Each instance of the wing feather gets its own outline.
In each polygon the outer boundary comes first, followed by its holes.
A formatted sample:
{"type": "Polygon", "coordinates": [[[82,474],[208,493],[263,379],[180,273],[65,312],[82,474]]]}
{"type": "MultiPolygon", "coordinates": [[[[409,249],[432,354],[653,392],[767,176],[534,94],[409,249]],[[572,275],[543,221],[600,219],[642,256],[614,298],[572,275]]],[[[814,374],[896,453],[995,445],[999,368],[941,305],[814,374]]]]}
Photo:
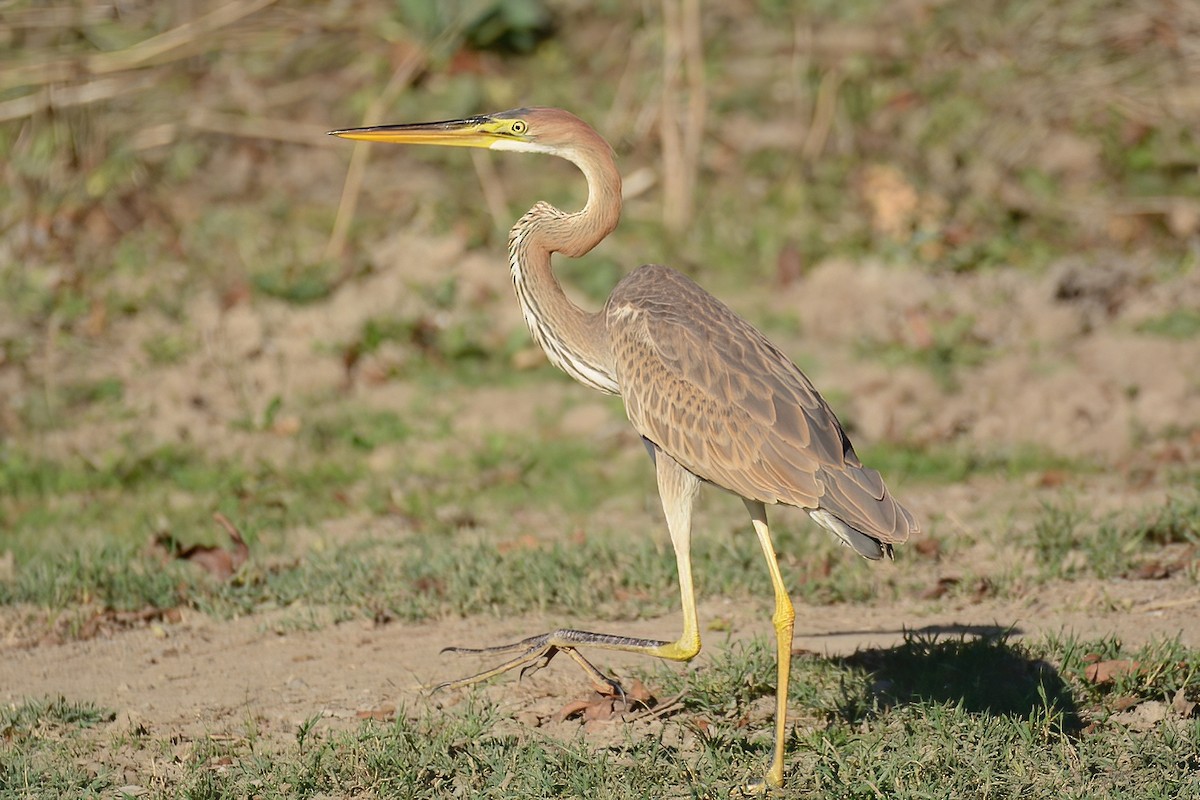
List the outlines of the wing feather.
{"type": "Polygon", "coordinates": [[[617,378],[630,420],[638,432],[699,477],[751,500],[823,510],[884,544],[904,542],[918,528],[913,516],[890,496],[879,473],[862,465],[834,413],[801,370],[756,329],[685,276],[661,266],[647,265],[630,274],[614,289],[605,310],[617,378]]]}

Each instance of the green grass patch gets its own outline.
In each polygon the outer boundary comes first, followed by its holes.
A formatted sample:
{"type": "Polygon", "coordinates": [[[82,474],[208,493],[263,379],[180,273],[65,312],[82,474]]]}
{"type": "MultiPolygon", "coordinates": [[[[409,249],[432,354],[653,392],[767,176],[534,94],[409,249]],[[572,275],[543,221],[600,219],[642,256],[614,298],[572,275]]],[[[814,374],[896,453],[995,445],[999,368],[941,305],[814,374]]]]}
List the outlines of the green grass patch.
{"type": "Polygon", "coordinates": [[[1012,479],[1051,470],[1061,470],[1070,474],[1083,474],[1097,470],[1094,465],[1050,453],[1031,446],[999,447],[989,451],[981,451],[959,446],[924,446],[902,443],[882,443],[863,448],[858,452],[864,463],[880,472],[890,481],[948,484],[957,483],[978,475],[993,475],[1012,479]]]}
{"type": "Polygon", "coordinates": [[[85,765],[85,760],[94,750],[94,744],[86,736],[86,731],[111,721],[115,713],[89,703],[70,701],[60,698],[28,699],[22,703],[0,708],[0,782],[0,798],[99,798],[105,790],[113,786],[112,770],[93,771],[85,765]]]}
{"type": "MultiPolygon", "coordinates": [[[[908,636],[894,648],[866,650],[842,659],[805,655],[793,661],[784,789],[787,796],[854,798],[1028,797],[1033,798],[1180,798],[1200,793],[1200,720],[1169,712],[1151,725],[1130,726],[1113,708],[1162,707],[1180,693],[1195,701],[1200,651],[1170,639],[1128,649],[1115,640],[1091,641],[1065,637],[1018,643],[1005,636],[908,636]],[[1117,683],[1099,685],[1085,677],[1088,663],[1115,657],[1140,665],[1117,683]]],[[[769,751],[771,719],[753,711],[774,694],[774,644],[758,639],[725,649],[702,665],[682,670],[651,666],[642,678],[663,696],[683,691],[682,707],[660,721],[613,722],[623,734],[596,740],[594,727],[568,736],[514,722],[518,707],[485,701],[479,692],[442,711],[427,704],[401,710],[393,722],[368,720],[350,729],[330,729],[318,715],[297,726],[294,742],[268,744],[252,736],[209,736],[193,741],[187,756],[136,781],[153,797],[213,797],[308,798],[351,795],[402,797],[721,797],[759,774],[769,751]]],[[[0,750],[0,769],[17,796],[91,796],[116,789],[118,772],[101,767],[90,775],[75,765],[81,751],[101,766],[130,742],[129,734],[104,725],[112,714],[88,707],[64,707],[63,701],[31,701],[0,714],[12,746],[0,750]],[[77,710],[83,721],[66,719],[77,710]]],[[[169,752],[174,744],[139,733],[139,748],[169,752]]]]}
{"type": "Polygon", "coordinates": [[[394,411],[362,409],[364,410],[341,411],[312,420],[303,427],[301,433],[315,453],[335,452],[339,446],[348,446],[354,450],[370,452],[384,445],[406,442],[412,434],[412,423],[394,411]]]}
{"type": "Polygon", "coordinates": [[[228,543],[211,516],[217,510],[236,522],[252,545],[269,553],[283,546],[286,531],[346,513],[344,493],[357,482],[362,470],[351,461],[317,460],[309,464],[277,466],[266,462],[209,460],[191,449],[169,446],[125,453],[95,462],[38,458],[16,449],[0,448],[0,521],[7,533],[5,544],[20,566],[14,579],[0,583],[0,602],[28,602],[59,608],[73,602],[101,602],[117,609],[175,605],[179,594],[170,587],[185,574],[179,564],[166,568],[144,551],[155,538],[164,534],[183,544],[228,543]]]}
{"type": "Polygon", "coordinates": [[[1163,506],[1143,509],[1137,513],[1097,517],[1073,505],[1046,505],[1029,535],[1035,554],[1039,580],[1072,579],[1088,576],[1104,579],[1132,574],[1138,567],[1153,562],[1168,570],[1171,565],[1159,563],[1168,545],[1200,543],[1200,494],[1192,493],[1170,498],[1163,506]]]}
{"type": "Polygon", "coordinates": [[[294,264],[290,263],[277,265],[276,269],[262,269],[252,274],[251,281],[256,290],[265,295],[291,303],[300,305],[313,303],[327,298],[336,288],[339,271],[336,264],[321,262],[317,263],[294,264]]]}
{"type": "Polygon", "coordinates": [[[897,342],[862,342],[858,348],[861,356],[875,358],[889,365],[911,364],[923,367],[948,391],[958,388],[958,377],[961,370],[982,365],[991,353],[991,348],[974,333],[974,319],[968,315],[960,315],[948,321],[934,322],[931,326],[931,340],[927,346],[915,346],[897,342]]]}
{"type": "MultiPolygon", "coordinates": [[[[187,605],[222,616],[280,607],[331,608],[338,617],[352,614],[370,618],[419,620],[479,614],[501,616],[534,612],[561,614],[564,624],[581,616],[619,620],[667,614],[678,609],[675,566],[664,527],[648,517],[644,531],[609,531],[572,539],[536,540],[512,530],[504,540],[466,528],[455,530],[456,521],[430,532],[383,539],[363,539],[310,552],[297,559],[253,559],[230,580],[220,583],[185,562],[164,562],[140,548],[106,547],[22,561],[13,579],[0,584],[0,603],[31,603],[62,611],[81,603],[120,610],[187,605]]],[[[841,553],[823,533],[806,530],[802,537],[781,526],[778,545],[789,571],[810,577],[797,581],[795,596],[814,602],[862,601],[875,594],[875,576],[867,566],[841,553]],[[801,560],[788,556],[792,552],[807,554],[801,560]]],[[[748,529],[742,534],[698,536],[693,550],[697,584],[704,595],[758,599],[767,615],[770,597],[762,558],[748,529]]]]}
{"type": "Polygon", "coordinates": [[[1200,311],[1185,308],[1175,310],[1161,316],[1147,320],[1138,325],[1137,329],[1141,332],[1178,339],[1189,339],[1200,337],[1200,311]]]}
{"type": "Polygon", "coordinates": [[[425,291],[430,300],[430,312],[403,317],[388,315],[366,319],[354,338],[339,345],[343,361],[353,367],[365,357],[383,351],[386,346],[393,345],[375,367],[382,377],[395,380],[419,380],[433,392],[451,386],[510,385],[533,378],[543,380],[549,375],[561,376],[548,368],[529,370],[513,370],[512,360],[515,353],[529,346],[528,334],[524,329],[516,330],[505,336],[499,336],[487,316],[472,309],[454,306],[455,284],[451,282],[425,291]]]}

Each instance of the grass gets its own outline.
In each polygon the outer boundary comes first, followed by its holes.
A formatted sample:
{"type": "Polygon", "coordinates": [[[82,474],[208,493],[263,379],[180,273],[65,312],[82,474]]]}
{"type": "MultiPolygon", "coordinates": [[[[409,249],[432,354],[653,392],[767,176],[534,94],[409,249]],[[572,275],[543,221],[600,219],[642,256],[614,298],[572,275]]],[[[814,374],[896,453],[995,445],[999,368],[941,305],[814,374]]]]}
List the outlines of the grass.
{"type": "Polygon", "coordinates": [[[1180,339],[1193,339],[1200,335],[1200,313],[1193,309],[1181,308],[1160,316],[1147,320],[1138,326],[1138,330],[1145,333],[1180,339]]]}
{"type": "MultiPolygon", "coordinates": [[[[275,607],[330,607],[377,618],[415,620],[484,613],[500,616],[541,611],[619,619],[659,615],[673,611],[678,603],[673,559],[661,523],[649,515],[637,525],[647,531],[598,531],[587,536],[562,531],[562,538],[537,539],[510,529],[506,536],[461,527],[453,518],[431,530],[380,539],[363,538],[281,560],[267,556],[252,561],[230,582],[221,583],[183,562],[163,565],[159,556],[145,556],[138,548],[113,546],[22,560],[15,579],[0,584],[0,603],[30,603],[61,611],[79,604],[121,610],[188,605],[222,616],[275,607]]],[[[782,526],[778,544],[790,571],[813,576],[799,585],[796,596],[819,602],[862,600],[871,596],[876,578],[865,566],[836,554],[826,535],[807,529],[802,535],[782,526]],[[811,554],[793,559],[790,552],[811,554]]],[[[748,531],[698,538],[694,550],[700,589],[708,596],[757,597],[766,605],[765,567],[748,531]]]]}
{"type": "MultiPolygon", "coordinates": [[[[11,448],[0,450],[0,514],[15,561],[12,575],[0,581],[0,604],[24,603],[77,614],[188,606],[224,616],[265,608],[330,609],[334,614],[415,620],[484,613],[500,616],[537,611],[618,619],[669,613],[677,608],[674,561],[655,496],[650,465],[630,442],[489,435],[469,449],[433,450],[398,473],[368,468],[363,461],[382,448],[400,453],[438,423],[381,411],[347,409],[314,417],[296,436],[307,455],[283,464],[208,458],[186,447],[160,447],[89,463],[40,459],[11,448]],[[151,545],[165,535],[180,548],[195,544],[229,546],[212,512],[235,521],[251,545],[251,560],[231,579],[223,582],[151,545]],[[353,530],[330,539],[323,526],[354,511],[360,516],[353,530]],[[297,527],[312,531],[299,547],[289,541],[297,527]]],[[[1144,568],[1198,577],[1177,548],[1200,542],[1196,494],[1181,491],[1163,506],[1103,518],[1067,504],[1047,505],[1027,531],[993,533],[1035,554],[1031,563],[970,570],[955,586],[968,594],[986,582],[989,592],[1021,592],[1052,581],[1129,576],[1144,568]]],[[[813,604],[915,596],[927,588],[928,576],[919,564],[884,567],[873,568],[847,556],[801,514],[778,510],[772,515],[776,547],[795,596],[813,604]]],[[[764,565],[737,503],[723,493],[710,491],[700,505],[692,551],[699,594],[766,601],[764,565]]],[[[959,450],[905,448],[880,448],[864,456],[896,482],[958,483],[980,474],[1013,477],[1079,466],[1032,450],[978,456],[959,450]]],[[[944,556],[966,551],[976,543],[956,534],[944,556]]],[[[925,534],[945,540],[936,522],[925,534]]]]}
{"type": "Polygon", "coordinates": [[[338,493],[359,479],[360,469],[351,462],[316,461],[304,467],[208,458],[187,447],[163,446],[142,450],[135,448],[92,462],[39,458],[15,449],[0,448],[0,515],[10,535],[6,544],[20,559],[60,555],[65,542],[80,550],[106,545],[118,552],[134,550],[163,529],[183,543],[211,542],[216,532],[210,516],[216,510],[240,521],[251,538],[300,525],[309,524],[346,512],[338,493]]]}
{"type": "Polygon", "coordinates": [[[861,355],[876,358],[889,365],[912,364],[924,367],[941,386],[949,392],[958,388],[958,372],[984,364],[990,353],[989,348],[974,334],[974,320],[968,316],[959,316],[947,322],[934,322],[931,327],[931,340],[927,346],[912,346],[898,342],[864,342],[859,345],[861,355]]]}
{"type": "Polygon", "coordinates": [[[85,702],[73,702],[60,697],[28,700],[19,705],[0,708],[0,734],[6,742],[0,750],[0,798],[100,797],[102,792],[113,787],[109,770],[93,772],[80,763],[94,747],[85,732],[112,722],[114,713],[85,702]]]}
{"type": "Polygon", "coordinates": [[[1097,518],[1072,505],[1047,506],[1034,525],[1031,536],[1039,578],[1044,581],[1089,576],[1106,579],[1127,575],[1151,560],[1169,558],[1164,548],[1173,545],[1200,545],[1200,497],[1193,493],[1170,498],[1161,507],[1146,509],[1136,515],[1123,514],[1097,518]]]}
{"type": "Polygon", "coordinates": [[[965,481],[977,476],[999,476],[1010,479],[1016,479],[1053,470],[1060,470],[1075,475],[1091,473],[1098,468],[1079,459],[1071,459],[1041,450],[1031,445],[983,450],[950,446],[919,446],[901,443],[883,443],[863,448],[859,453],[863,462],[887,477],[890,482],[901,484],[920,483],[948,485],[965,481]]]}
{"type": "MultiPolygon", "coordinates": [[[[1200,651],[1165,640],[1130,650],[1113,640],[1089,641],[1060,636],[1033,643],[1008,641],[1004,636],[937,639],[912,635],[894,649],[865,651],[844,659],[802,656],[793,667],[786,793],[790,796],[855,798],[894,797],[1168,798],[1193,796],[1200,788],[1200,720],[1168,716],[1147,728],[1131,727],[1111,711],[1118,697],[1123,708],[1167,702],[1181,690],[1195,700],[1200,651]],[[1141,669],[1109,686],[1087,680],[1084,669],[1093,657],[1130,659],[1141,669]]],[[[401,710],[391,723],[371,720],[338,729],[313,718],[298,726],[294,742],[262,741],[251,735],[201,737],[159,772],[139,774],[133,786],[153,797],[313,797],[349,794],[403,797],[573,797],[632,798],[650,796],[719,797],[756,773],[769,745],[760,720],[747,724],[747,708],[771,694],[772,646],[753,640],[685,673],[663,668],[643,677],[666,692],[686,689],[682,709],[664,720],[629,723],[610,745],[598,746],[569,727],[538,729],[512,723],[511,713],[475,694],[446,712],[426,706],[401,710]]],[[[158,742],[148,731],[124,731],[108,711],[58,700],[31,700],[0,712],[0,722],[10,745],[0,752],[0,797],[111,795],[118,787],[117,771],[104,765],[129,748],[180,752],[177,743],[158,742]],[[83,760],[100,765],[90,773],[76,765],[83,760]]]]}

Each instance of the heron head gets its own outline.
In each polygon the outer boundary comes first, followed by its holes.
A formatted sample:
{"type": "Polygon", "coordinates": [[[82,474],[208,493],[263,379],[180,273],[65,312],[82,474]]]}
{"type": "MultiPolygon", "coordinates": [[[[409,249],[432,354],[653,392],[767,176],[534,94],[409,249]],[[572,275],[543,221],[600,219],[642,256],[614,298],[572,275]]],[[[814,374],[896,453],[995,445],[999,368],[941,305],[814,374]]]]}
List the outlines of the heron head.
{"type": "Polygon", "coordinates": [[[378,126],[331,131],[330,135],[360,141],[471,147],[488,149],[551,154],[569,158],[571,147],[588,134],[599,138],[586,123],[568,112],[559,109],[534,107],[517,109],[456,120],[378,126]]]}

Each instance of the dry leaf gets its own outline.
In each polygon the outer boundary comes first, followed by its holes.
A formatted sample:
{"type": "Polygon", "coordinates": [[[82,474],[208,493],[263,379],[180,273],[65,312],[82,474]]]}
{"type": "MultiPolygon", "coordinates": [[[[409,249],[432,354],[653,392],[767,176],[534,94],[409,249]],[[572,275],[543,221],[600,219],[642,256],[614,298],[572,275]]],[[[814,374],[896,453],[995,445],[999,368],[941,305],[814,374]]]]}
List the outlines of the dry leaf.
{"type": "Polygon", "coordinates": [[[179,623],[183,616],[178,608],[165,609],[149,606],[138,611],[117,611],[111,608],[98,611],[81,625],[74,637],[80,640],[87,640],[102,634],[107,635],[118,630],[124,630],[156,622],[179,623]]]}
{"type": "Polygon", "coordinates": [[[631,706],[636,704],[648,708],[652,707],[657,704],[656,698],[650,690],[638,679],[634,679],[625,693],[626,703],[631,706]]]}
{"type": "Polygon", "coordinates": [[[1131,674],[1136,674],[1141,668],[1140,662],[1121,659],[1098,661],[1089,665],[1085,670],[1085,676],[1089,681],[1101,685],[1111,683],[1120,677],[1131,674]]]}
{"type": "Polygon", "coordinates": [[[936,560],[940,558],[941,552],[940,541],[931,537],[927,537],[918,540],[913,543],[913,547],[919,555],[925,558],[936,560]]]}
{"type": "Polygon", "coordinates": [[[1166,565],[1157,560],[1152,560],[1124,573],[1123,577],[1130,579],[1145,580],[1162,580],[1170,577],[1179,565],[1166,565]]]}
{"type": "Polygon", "coordinates": [[[516,539],[512,539],[499,542],[496,545],[496,549],[500,554],[504,554],[515,551],[529,551],[541,549],[542,545],[538,538],[530,534],[523,534],[516,539]]]}
{"type": "Polygon", "coordinates": [[[616,701],[616,698],[595,693],[590,699],[581,699],[568,703],[558,712],[557,717],[560,722],[579,717],[585,722],[604,721],[612,718],[616,701]]]}
{"type": "Polygon", "coordinates": [[[928,313],[915,309],[910,309],[905,314],[905,320],[908,326],[909,341],[916,349],[927,350],[935,346],[936,340],[928,313]]]}
{"type": "Polygon", "coordinates": [[[803,257],[799,248],[795,241],[790,238],[785,241],[778,254],[776,268],[776,282],[779,287],[786,288],[792,285],[802,277],[804,269],[803,257]]]}
{"type": "Polygon", "coordinates": [[[994,587],[989,578],[981,577],[973,585],[971,597],[972,602],[979,603],[984,599],[994,594],[994,587]]]}
{"type": "Polygon", "coordinates": [[[389,721],[395,718],[396,710],[395,705],[385,704],[374,709],[364,710],[357,710],[356,717],[360,719],[372,719],[380,721],[389,721]]]}
{"type": "Polygon", "coordinates": [[[169,534],[161,534],[155,538],[154,547],[167,554],[171,554],[174,558],[187,561],[200,567],[220,580],[226,580],[234,574],[248,558],[249,549],[239,530],[221,512],[214,512],[213,517],[227,532],[233,545],[229,550],[218,546],[194,545],[181,549],[169,534]]]}
{"type": "Polygon", "coordinates": [[[876,232],[895,239],[906,238],[914,222],[919,203],[918,194],[899,169],[890,165],[875,164],[864,167],[859,190],[870,210],[872,226],[876,232]]]}
{"type": "Polygon", "coordinates": [[[565,721],[569,719],[580,718],[585,723],[608,721],[620,717],[625,712],[638,707],[648,709],[654,707],[657,701],[653,693],[639,680],[634,679],[624,693],[604,693],[596,692],[587,698],[573,701],[563,706],[556,715],[558,721],[565,721]]]}
{"type": "Polygon", "coordinates": [[[938,579],[937,583],[933,586],[926,589],[920,595],[920,599],[939,599],[949,592],[949,590],[960,582],[958,578],[954,577],[943,577],[938,579]]]}
{"type": "Polygon", "coordinates": [[[280,417],[275,420],[271,427],[271,432],[279,436],[288,437],[293,436],[300,431],[302,424],[300,418],[294,415],[286,415],[280,417]]]}
{"type": "Polygon", "coordinates": [[[1038,487],[1043,488],[1056,488],[1061,486],[1067,482],[1068,476],[1065,471],[1051,469],[1043,472],[1039,477],[1037,483],[1038,487]]]}
{"type": "Polygon", "coordinates": [[[1188,719],[1198,716],[1197,711],[1199,704],[1188,699],[1183,688],[1181,688],[1175,694],[1172,701],[1172,708],[1181,718],[1188,719]]]}
{"type": "Polygon", "coordinates": [[[1123,696],[1116,698],[1113,702],[1113,707],[1115,711],[1123,711],[1134,706],[1139,702],[1139,698],[1131,696],[1123,696]]]}

